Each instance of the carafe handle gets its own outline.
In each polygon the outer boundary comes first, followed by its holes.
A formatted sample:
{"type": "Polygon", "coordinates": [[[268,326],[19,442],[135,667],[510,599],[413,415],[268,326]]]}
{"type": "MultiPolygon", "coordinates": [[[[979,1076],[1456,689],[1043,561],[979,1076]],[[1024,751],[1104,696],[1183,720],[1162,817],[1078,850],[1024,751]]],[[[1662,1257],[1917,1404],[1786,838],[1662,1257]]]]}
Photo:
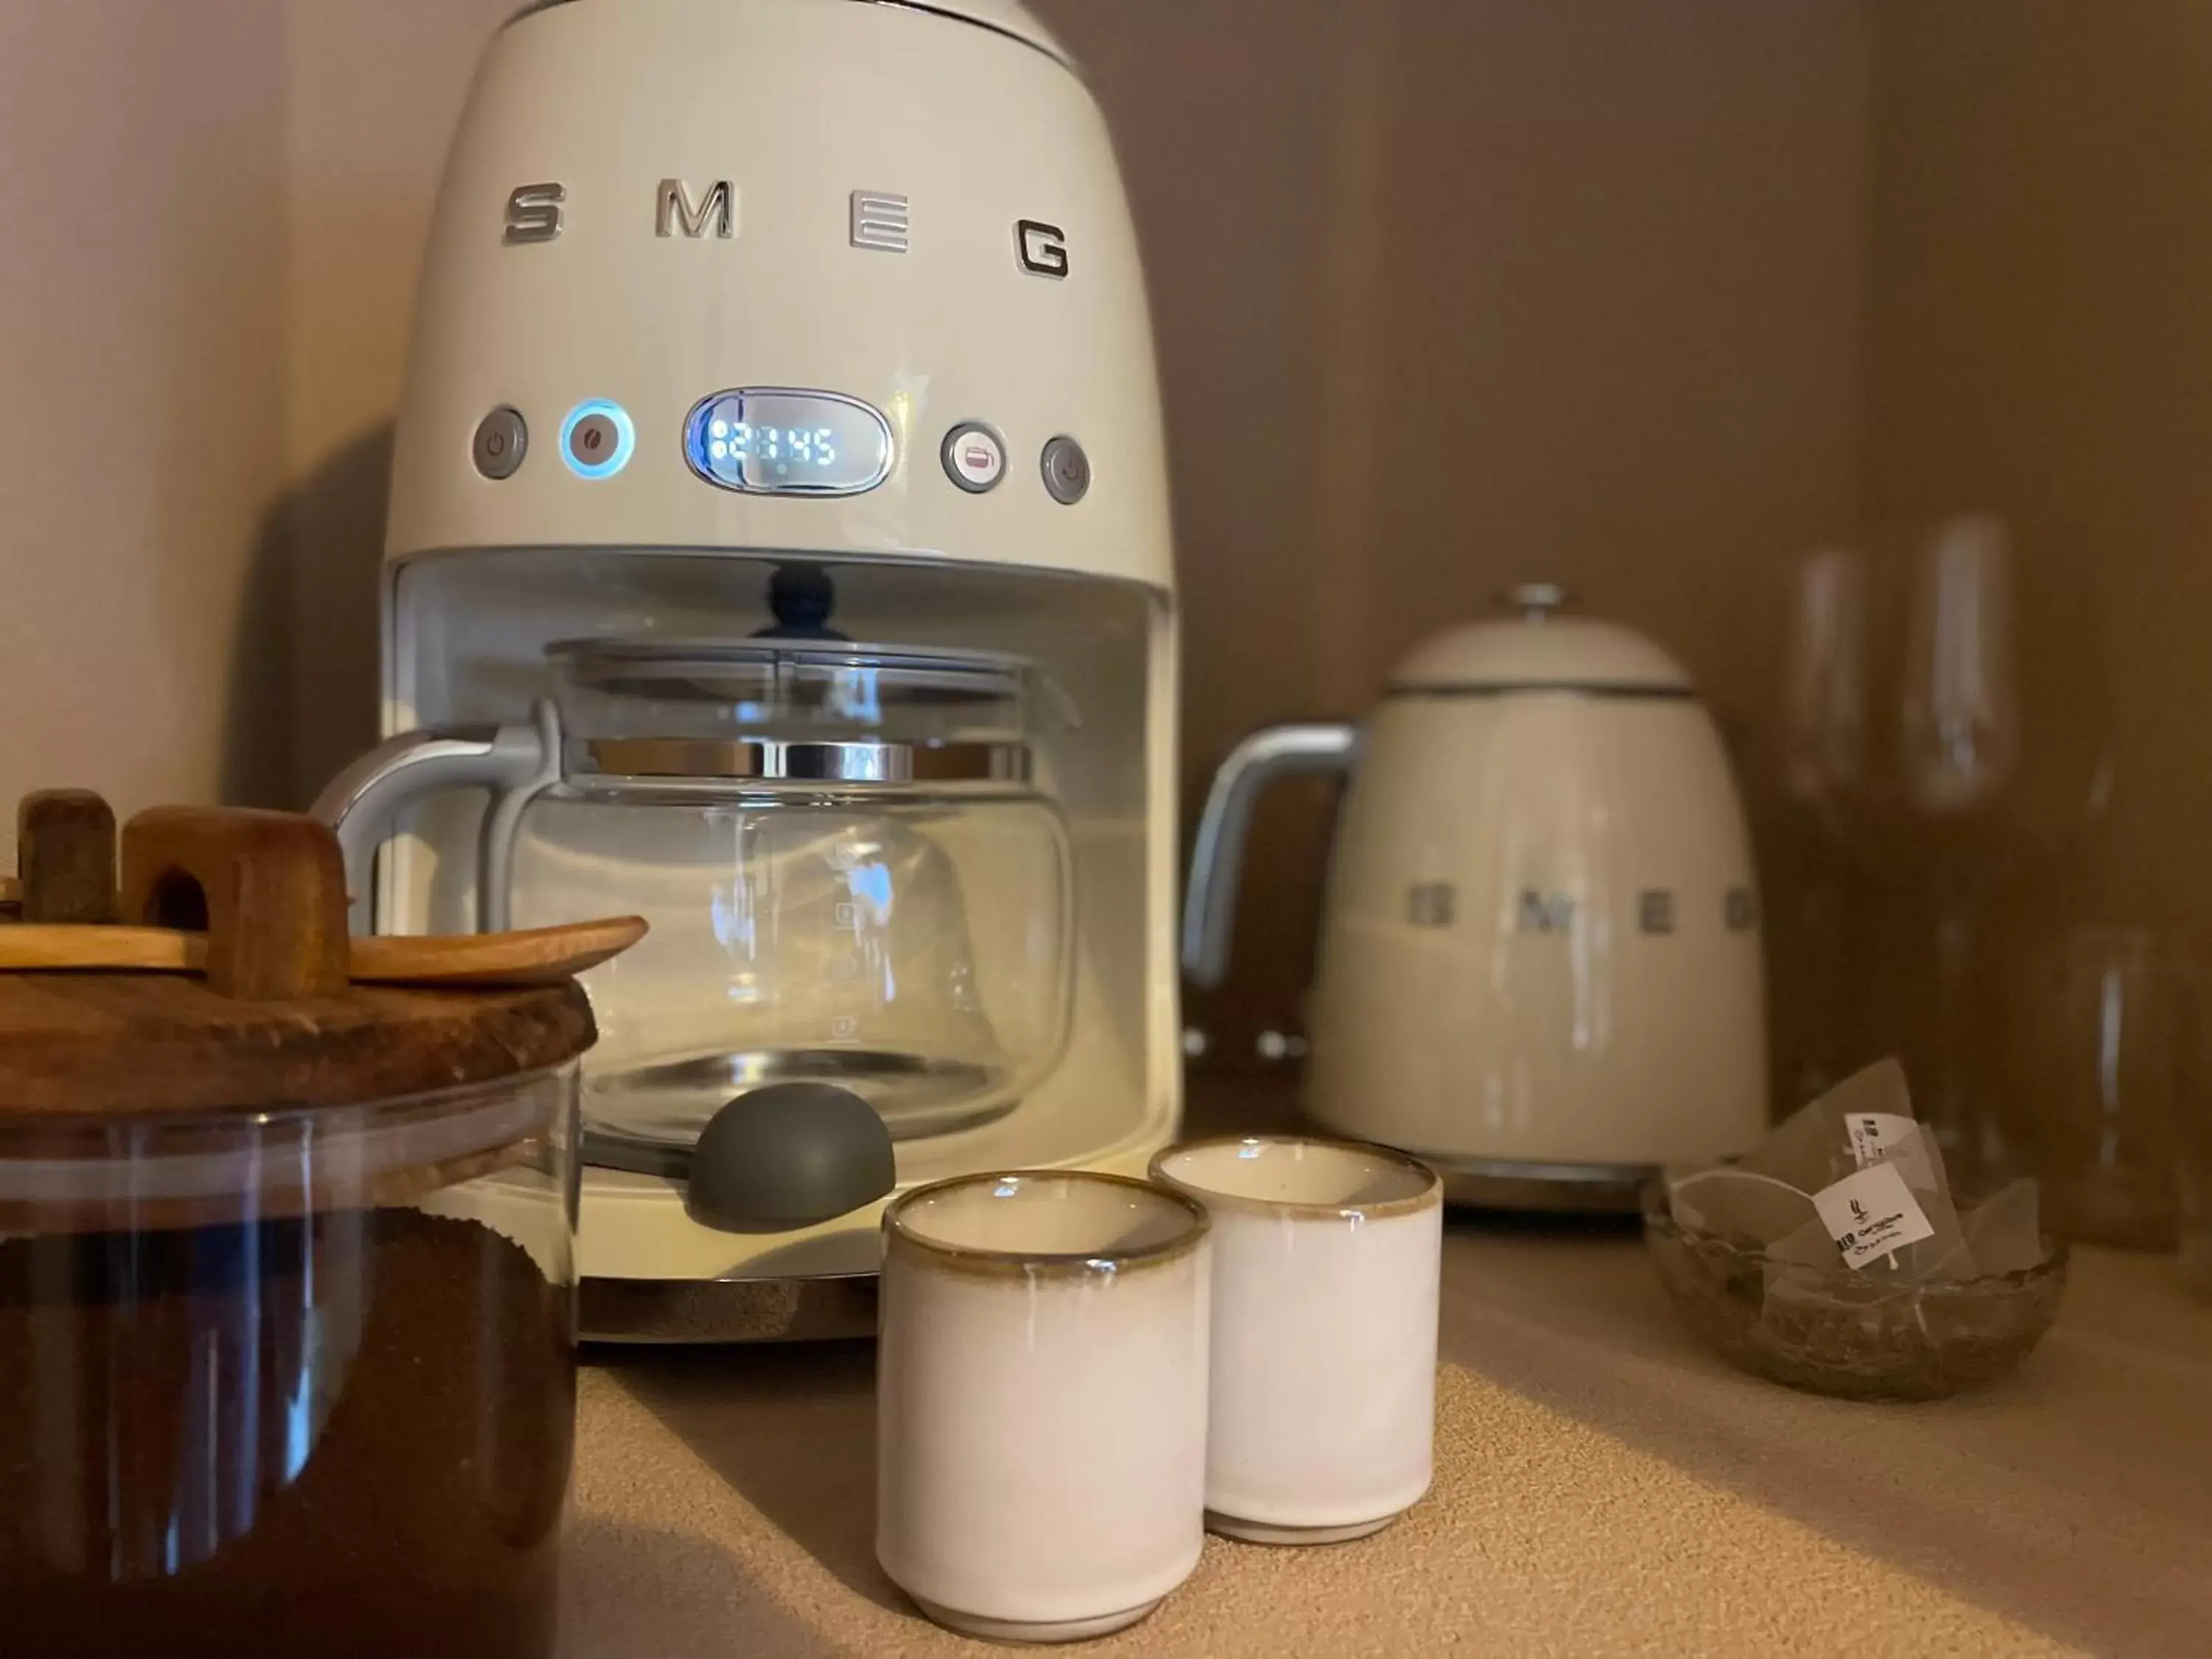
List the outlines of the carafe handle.
{"type": "Polygon", "coordinates": [[[1227,970],[1243,850],[1255,801],[1267,785],[1279,776],[1349,772],[1359,745],[1357,726],[1340,723],[1286,725],[1265,728],[1247,737],[1224,759],[1212,781],[1194,838],[1182,924],[1182,955],[1184,975],[1194,985],[1209,988],[1219,984],[1227,970]]]}
{"type": "Polygon", "coordinates": [[[353,927],[366,932],[372,860],[397,811],[434,793],[453,788],[483,787],[491,792],[480,838],[477,896],[478,932],[505,931],[509,924],[509,884],[515,835],[523,809],[559,775],[561,745],[557,716],[550,702],[540,701],[527,724],[426,728],[398,734],[359,757],[331,781],[310,809],[337,837],[346,872],[353,927]]]}

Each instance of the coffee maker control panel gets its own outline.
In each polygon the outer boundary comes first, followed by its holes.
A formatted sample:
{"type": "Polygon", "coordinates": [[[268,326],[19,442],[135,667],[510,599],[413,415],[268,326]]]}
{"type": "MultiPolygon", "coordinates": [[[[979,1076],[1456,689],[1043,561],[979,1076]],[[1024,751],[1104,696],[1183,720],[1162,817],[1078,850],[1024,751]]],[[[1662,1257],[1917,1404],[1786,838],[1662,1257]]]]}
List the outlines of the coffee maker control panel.
{"type": "MultiPolygon", "coordinates": [[[[715,392],[695,404],[684,422],[682,447],[693,474],[717,488],[742,494],[836,498],[862,495],[880,486],[894,471],[898,446],[890,421],[874,405],[847,393],[762,386],[715,392]]],[[[571,471],[586,479],[607,479],[625,470],[638,448],[637,428],[626,409],[607,398],[589,398],[571,407],[559,427],[558,453],[571,471]]],[[[1009,458],[1006,439],[987,422],[969,418],[947,429],[939,451],[950,482],[970,495],[988,494],[1006,477],[1009,458]]],[[[520,411],[502,404],[483,416],[471,438],[471,456],[477,473],[494,483],[514,477],[527,453],[529,430],[520,411]]],[[[1045,441],[1038,460],[1046,494],[1062,506],[1074,506],[1086,496],[1092,479],[1090,459],[1078,440],[1063,433],[1045,441]]]]}
{"type": "Polygon", "coordinates": [[[714,393],[695,406],[685,422],[684,447],[687,461],[696,476],[721,489],[750,494],[848,496],[873,489],[890,475],[896,455],[892,429],[886,417],[872,405],[842,393],[785,388],[739,388],[714,393]]]}

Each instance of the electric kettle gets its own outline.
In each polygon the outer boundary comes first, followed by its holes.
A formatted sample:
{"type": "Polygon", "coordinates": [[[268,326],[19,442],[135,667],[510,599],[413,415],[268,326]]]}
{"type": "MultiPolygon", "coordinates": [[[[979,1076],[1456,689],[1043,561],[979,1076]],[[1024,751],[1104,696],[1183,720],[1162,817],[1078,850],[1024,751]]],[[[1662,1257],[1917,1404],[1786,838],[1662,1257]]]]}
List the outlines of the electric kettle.
{"type": "Polygon", "coordinates": [[[1569,615],[1559,587],[1529,584],[1506,596],[1516,615],[1459,627],[1427,641],[1401,663],[1368,723],[1272,726],[1243,740],[1218,769],[1197,830],[1182,933],[1186,975],[1207,987],[1225,975],[1242,848],[1255,796],[1273,777],[1294,772],[1348,773],[1328,877],[1316,972],[1308,1006],[1307,1115],[1328,1129],[1416,1152],[1442,1170],[1455,1201],[1534,1209],[1633,1209],[1637,1188],[1659,1165],[1719,1158],[1752,1145],[1767,1123],[1759,910],[1745,820],[1719,734],[1682,668],[1650,641],[1618,624],[1569,615]]]}

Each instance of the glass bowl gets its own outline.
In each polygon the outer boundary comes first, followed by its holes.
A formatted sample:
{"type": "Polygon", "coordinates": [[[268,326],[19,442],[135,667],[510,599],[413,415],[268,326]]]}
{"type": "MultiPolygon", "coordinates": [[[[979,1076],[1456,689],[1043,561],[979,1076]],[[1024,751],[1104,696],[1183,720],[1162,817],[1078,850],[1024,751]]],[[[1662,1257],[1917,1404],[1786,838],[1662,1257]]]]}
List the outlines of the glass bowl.
{"type": "Polygon", "coordinates": [[[1652,1182],[1642,1194],[1647,1244],[1667,1293],[1690,1327],[1730,1362],[1752,1373],[1815,1393],[1869,1400],[1930,1400],[1985,1385],[2010,1372],[2050,1328],[2063,1297],[2069,1256],[2064,1243],[2046,1236],[2045,1259],[2024,1270],[1972,1279],[1899,1285],[1886,1280],[1878,1267],[1859,1271],[1776,1261],[1754,1240],[1685,1228],[1670,1213],[1663,1182],[1652,1182]]]}

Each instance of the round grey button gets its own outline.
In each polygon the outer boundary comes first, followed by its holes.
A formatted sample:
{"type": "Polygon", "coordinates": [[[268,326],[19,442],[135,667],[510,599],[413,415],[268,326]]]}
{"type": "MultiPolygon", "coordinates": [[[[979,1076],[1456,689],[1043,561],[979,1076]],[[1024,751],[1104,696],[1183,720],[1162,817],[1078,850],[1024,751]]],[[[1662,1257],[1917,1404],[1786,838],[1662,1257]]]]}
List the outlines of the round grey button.
{"type": "Polygon", "coordinates": [[[965,492],[981,494],[994,489],[1003,477],[1006,464],[1005,447],[997,434],[981,422],[968,422],[956,426],[948,432],[941,447],[941,459],[949,477],[965,492]]]}
{"type": "Polygon", "coordinates": [[[621,450],[621,433],[616,422],[608,414],[594,412],[577,420],[568,434],[568,448],[578,465],[592,469],[603,469],[621,450]]]}
{"type": "Polygon", "coordinates": [[[1057,501],[1073,505],[1086,494],[1091,481],[1091,466],[1082,447],[1072,437],[1061,435],[1050,439],[1043,447],[1040,466],[1046,488],[1057,501]]]}
{"type": "Polygon", "coordinates": [[[473,459],[477,471],[488,479],[499,480],[511,477],[521,465],[527,449],[528,436],[526,425],[520,413],[510,406],[498,406],[485,416],[476,430],[472,445],[473,459]]]}

